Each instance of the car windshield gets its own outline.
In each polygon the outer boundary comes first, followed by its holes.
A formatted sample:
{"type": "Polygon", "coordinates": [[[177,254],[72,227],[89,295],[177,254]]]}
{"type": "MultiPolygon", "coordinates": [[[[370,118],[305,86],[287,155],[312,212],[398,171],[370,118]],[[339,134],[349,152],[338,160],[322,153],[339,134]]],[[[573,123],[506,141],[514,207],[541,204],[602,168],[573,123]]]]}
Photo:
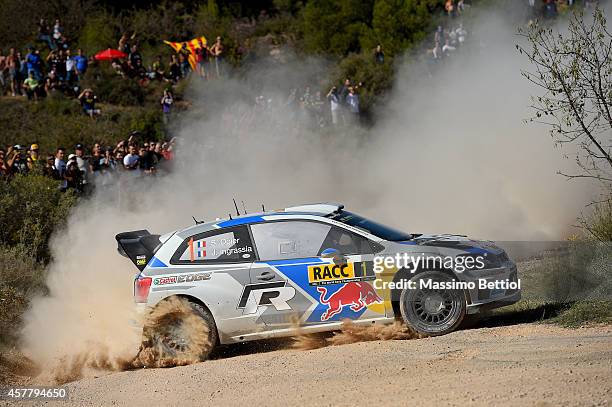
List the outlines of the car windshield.
{"type": "Polygon", "coordinates": [[[362,229],[376,236],[389,241],[398,241],[409,240],[414,237],[410,234],[406,233],[367,219],[359,215],[346,211],[340,211],[340,212],[329,215],[330,218],[348,225],[362,229]]]}

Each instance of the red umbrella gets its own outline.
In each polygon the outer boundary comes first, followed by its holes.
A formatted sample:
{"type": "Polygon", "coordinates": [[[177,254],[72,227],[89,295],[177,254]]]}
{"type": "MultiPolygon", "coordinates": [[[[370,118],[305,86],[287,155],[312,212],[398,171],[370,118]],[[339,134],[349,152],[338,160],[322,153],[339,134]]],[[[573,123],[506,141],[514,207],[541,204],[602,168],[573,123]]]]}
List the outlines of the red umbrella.
{"type": "Polygon", "coordinates": [[[98,60],[109,60],[123,58],[127,57],[127,54],[124,53],[118,50],[109,48],[109,49],[100,52],[95,55],[95,59],[98,60]]]}

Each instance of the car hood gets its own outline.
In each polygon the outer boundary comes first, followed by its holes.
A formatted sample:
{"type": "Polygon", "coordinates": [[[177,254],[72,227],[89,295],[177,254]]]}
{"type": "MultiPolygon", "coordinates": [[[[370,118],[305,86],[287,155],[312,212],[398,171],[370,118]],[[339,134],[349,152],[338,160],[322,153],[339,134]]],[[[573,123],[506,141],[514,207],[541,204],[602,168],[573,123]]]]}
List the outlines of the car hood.
{"type": "Polygon", "coordinates": [[[424,234],[413,239],[396,243],[405,244],[410,244],[414,245],[455,249],[477,254],[480,253],[500,254],[505,251],[490,241],[476,240],[463,235],[443,234],[432,234],[428,235],[424,234]]]}

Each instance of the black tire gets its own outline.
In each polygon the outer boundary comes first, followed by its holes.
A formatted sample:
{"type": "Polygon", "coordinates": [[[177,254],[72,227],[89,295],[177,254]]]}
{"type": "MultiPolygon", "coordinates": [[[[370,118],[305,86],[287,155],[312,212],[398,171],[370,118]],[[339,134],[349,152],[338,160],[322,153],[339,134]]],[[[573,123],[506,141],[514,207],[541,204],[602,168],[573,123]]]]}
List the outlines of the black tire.
{"type": "Polygon", "coordinates": [[[148,317],[143,333],[143,342],[140,354],[148,355],[146,365],[171,366],[188,364],[206,360],[218,341],[218,334],[212,314],[202,305],[176,297],[172,297],[159,303],[148,317]]]}
{"type": "Polygon", "coordinates": [[[414,276],[409,280],[415,282],[415,288],[411,289],[407,287],[402,290],[400,298],[400,312],[405,323],[419,333],[431,336],[444,335],[457,329],[464,319],[466,311],[466,299],[464,291],[460,289],[451,289],[437,290],[425,288],[420,288],[420,280],[430,280],[440,282],[458,281],[452,275],[439,271],[425,271],[414,276]]]}

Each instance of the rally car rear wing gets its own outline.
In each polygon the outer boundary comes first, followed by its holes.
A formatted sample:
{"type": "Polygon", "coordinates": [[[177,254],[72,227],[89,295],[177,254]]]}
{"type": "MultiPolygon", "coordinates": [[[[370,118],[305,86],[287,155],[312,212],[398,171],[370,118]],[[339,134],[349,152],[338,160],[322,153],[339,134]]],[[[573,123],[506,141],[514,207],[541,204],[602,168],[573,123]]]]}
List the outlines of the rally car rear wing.
{"type": "Polygon", "coordinates": [[[124,232],[116,235],[116,239],[118,244],[118,252],[122,255],[130,259],[141,272],[144,269],[153,256],[156,251],[161,244],[159,239],[160,235],[153,235],[146,230],[139,230],[137,231],[124,232]]]}

